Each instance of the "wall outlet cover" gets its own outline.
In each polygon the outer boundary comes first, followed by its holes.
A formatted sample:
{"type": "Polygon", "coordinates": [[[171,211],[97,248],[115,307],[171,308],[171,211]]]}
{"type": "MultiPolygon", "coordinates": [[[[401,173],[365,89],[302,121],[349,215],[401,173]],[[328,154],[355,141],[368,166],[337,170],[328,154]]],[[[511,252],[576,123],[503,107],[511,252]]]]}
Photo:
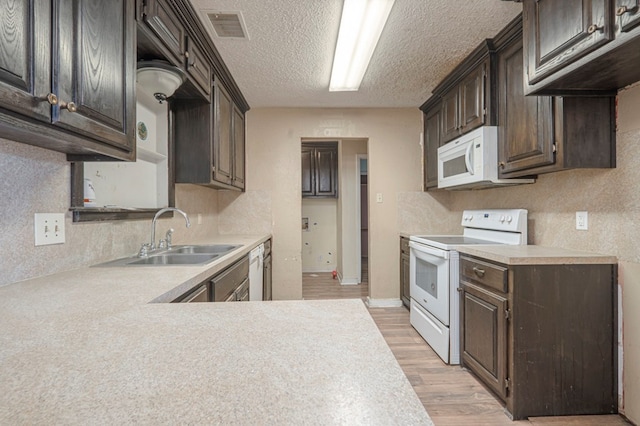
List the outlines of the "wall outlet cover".
{"type": "Polygon", "coordinates": [[[576,229],[579,230],[588,230],[588,212],[586,211],[579,211],[577,212],[576,213],[576,229]]]}

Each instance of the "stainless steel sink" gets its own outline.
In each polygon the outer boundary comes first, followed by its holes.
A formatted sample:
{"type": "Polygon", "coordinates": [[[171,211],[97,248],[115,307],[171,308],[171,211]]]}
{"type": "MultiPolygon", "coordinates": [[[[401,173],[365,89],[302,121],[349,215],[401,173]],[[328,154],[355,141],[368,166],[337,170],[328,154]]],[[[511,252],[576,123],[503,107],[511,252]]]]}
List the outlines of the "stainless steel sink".
{"type": "Polygon", "coordinates": [[[197,245],[181,246],[173,248],[171,251],[177,253],[197,253],[218,254],[220,255],[225,254],[239,247],[239,245],[218,244],[216,245],[197,245]]]}
{"type": "Polygon", "coordinates": [[[169,253],[165,253],[161,254],[153,255],[145,258],[139,258],[136,260],[127,263],[127,265],[191,265],[207,263],[215,258],[219,257],[219,254],[191,254],[169,253]]]}
{"type": "Polygon", "coordinates": [[[147,257],[134,256],[120,259],[100,264],[94,266],[102,267],[141,266],[195,265],[206,264],[240,247],[241,245],[219,244],[213,245],[181,245],[175,246],[170,249],[150,251],[147,257]]]}

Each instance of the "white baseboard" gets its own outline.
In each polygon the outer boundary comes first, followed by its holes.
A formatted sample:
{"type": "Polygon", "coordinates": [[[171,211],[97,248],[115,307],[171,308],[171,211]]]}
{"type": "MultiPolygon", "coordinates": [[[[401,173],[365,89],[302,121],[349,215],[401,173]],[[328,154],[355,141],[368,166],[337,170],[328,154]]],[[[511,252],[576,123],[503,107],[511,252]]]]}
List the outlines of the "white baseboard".
{"type": "Polygon", "coordinates": [[[371,308],[378,308],[399,307],[403,307],[402,299],[372,299],[367,296],[366,305],[371,308]]]}
{"type": "Polygon", "coordinates": [[[348,279],[340,277],[340,284],[343,285],[358,285],[360,282],[361,281],[356,278],[350,278],[348,279]]]}

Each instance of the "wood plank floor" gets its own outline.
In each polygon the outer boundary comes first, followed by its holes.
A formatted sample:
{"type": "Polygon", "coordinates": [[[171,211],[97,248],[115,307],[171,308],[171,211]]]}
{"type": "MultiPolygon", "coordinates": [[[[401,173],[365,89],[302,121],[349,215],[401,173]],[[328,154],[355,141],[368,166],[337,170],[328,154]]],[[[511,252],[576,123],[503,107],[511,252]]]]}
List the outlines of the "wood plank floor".
{"type": "MultiPolygon", "coordinates": [[[[433,351],[409,323],[409,310],[403,308],[369,308],[370,313],[424,406],[436,425],[449,426],[529,425],[548,426],[578,425],[583,426],[600,426],[629,425],[622,417],[617,415],[601,416],[540,417],[522,421],[511,421],[498,401],[473,375],[457,366],[446,365],[433,351]]],[[[303,274],[303,299],[367,298],[368,292],[368,283],[364,282],[356,286],[341,286],[338,281],[331,278],[331,273],[319,273],[315,274],[303,274]]]]}

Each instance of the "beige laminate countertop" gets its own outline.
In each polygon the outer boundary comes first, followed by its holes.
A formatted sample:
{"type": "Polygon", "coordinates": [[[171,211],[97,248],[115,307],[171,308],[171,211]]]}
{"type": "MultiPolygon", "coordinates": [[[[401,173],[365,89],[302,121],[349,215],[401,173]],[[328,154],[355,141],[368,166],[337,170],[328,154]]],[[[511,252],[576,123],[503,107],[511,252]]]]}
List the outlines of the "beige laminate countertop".
{"type": "Polygon", "coordinates": [[[455,249],[461,253],[480,257],[500,263],[510,265],[535,265],[558,264],[616,264],[618,259],[614,256],[575,250],[552,247],[533,245],[471,245],[469,246],[460,246],[455,249]]]}
{"type": "Polygon", "coordinates": [[[240,248],[208,266],[94,267],[75,270],[0,287],[0,424],[274,424],[366,424],[373,425],[410,424],[433,424],[361,300],[170,304],[152,302],[169,301],[236,261],[269,236],[227,237],[197,242],[243,244],[240,248]]]}

